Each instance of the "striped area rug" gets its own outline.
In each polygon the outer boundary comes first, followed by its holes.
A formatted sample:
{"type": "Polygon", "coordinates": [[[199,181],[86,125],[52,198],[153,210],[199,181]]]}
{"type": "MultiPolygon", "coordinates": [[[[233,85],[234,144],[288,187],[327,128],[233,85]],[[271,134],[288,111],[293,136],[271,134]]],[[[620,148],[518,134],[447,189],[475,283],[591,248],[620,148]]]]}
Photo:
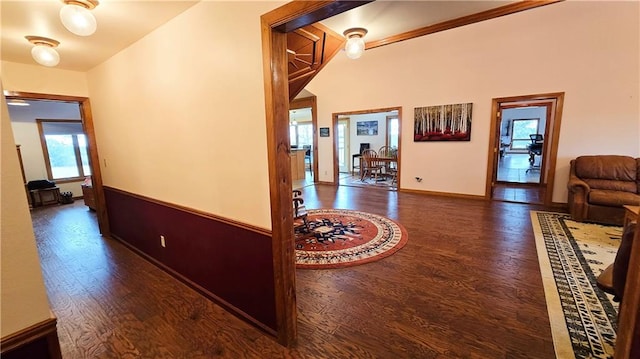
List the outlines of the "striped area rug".
{"type": "Polygon", "coordinates": [[[574,222],[567,214],[537,211],[531,211],[531,216],[538,254],[557,359],[570,358],[613,358],[617,324],[618,303],[612,301],[612,296],[601,291],[596,284],[596,278],[607,266],[613,262],[621,239],[622,227],[574,222]]]}

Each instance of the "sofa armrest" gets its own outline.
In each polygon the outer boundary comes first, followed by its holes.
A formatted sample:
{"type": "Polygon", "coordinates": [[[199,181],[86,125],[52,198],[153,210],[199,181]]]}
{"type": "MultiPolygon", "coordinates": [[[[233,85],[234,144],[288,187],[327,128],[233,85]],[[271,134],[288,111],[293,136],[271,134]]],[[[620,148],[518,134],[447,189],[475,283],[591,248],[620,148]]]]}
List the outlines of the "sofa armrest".
{"type": "Polygon", "coordinates": [[[567,186],[568,190],[568,206],[572,219],[579,221],[584,221],[587,217],[588,205],[587,200],[590,190],[590,186],[583,180],[576,176],[575,171],[575,160],[570,161],[570,171],[569,180],[567,186]]]}

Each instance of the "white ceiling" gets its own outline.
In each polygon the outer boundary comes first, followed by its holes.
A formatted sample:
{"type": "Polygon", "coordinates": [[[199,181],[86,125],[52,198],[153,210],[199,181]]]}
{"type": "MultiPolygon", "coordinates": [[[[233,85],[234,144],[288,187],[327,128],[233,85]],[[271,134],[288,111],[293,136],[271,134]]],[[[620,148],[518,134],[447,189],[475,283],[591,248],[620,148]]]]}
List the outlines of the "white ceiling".
{"type": "Polygon", "coordinates": [[[98,23],[97,31],[93,35],[85,37],[74,35],[64,28],[59,17],[59,12],[64,4],[61,0],[38,1],[20,0],[1,0],[0,4],[1,38],[1,59],[19,63],[36,64],[30,53],[32,46],[24,37],[28,35],[48,37],[61,42],[57,49],[61,59],[57,68],[80,71],[86,71],[101,63],[195,4],[198,1],[138,0],[132,1],[104,0],[92,11],[98,23]]]}
{"type": "MultiPolygon", "coordinates": [[[[58,49],[61,59],[57,68],[80,71],[86,71],[96,66],[195,4],[199,1],[141,0],[103,0],[93,11],[98,23],[98,29],[95,34],[87,37],[76,36],[66,30],[59,21],[59,11],[63,4],[61,0],[38,1],[22,0],[0,0],[1,59],[19,63],[36,64],[30,55],[31,45],[24,37],[28,35],[48,37],[60,41],[58,49]]],[[[365,38],[366,42],[376,40],[426,26],[508,4],[515,1],[488,1],[482,0],[460,1],[392,1],[378,0],[321,22],[341,35],[345,29],[352,27],[366,27],[369,32],[365,38]]]]}

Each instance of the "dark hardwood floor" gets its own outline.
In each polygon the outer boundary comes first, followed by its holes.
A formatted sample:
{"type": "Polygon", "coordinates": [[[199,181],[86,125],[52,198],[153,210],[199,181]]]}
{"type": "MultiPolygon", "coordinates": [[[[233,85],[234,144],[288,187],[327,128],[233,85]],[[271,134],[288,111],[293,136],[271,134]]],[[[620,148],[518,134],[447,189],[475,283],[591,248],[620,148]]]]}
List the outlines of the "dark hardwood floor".
{"type": "Polygon", "coordinates": [[[130,251],[118,242],[99,236],[94,214],[78,200],[75,204],[34,210],[32,216],[46,284],[52,309],[58,318],[58,331],[64,358],[466,358],[553,358],[554,354],[548,317],[528,210],[540,208],[524,204],[451,198],[354,187],[311,186],[302,189],[307,208],[343,208],[356,209],[387,216],[403,224],[409,234],[408,244],[397,253],[380,261],[342,269],[297,271],[298,345],[291,349],[284,348],[255,328],[230,314],[130,251]]]}

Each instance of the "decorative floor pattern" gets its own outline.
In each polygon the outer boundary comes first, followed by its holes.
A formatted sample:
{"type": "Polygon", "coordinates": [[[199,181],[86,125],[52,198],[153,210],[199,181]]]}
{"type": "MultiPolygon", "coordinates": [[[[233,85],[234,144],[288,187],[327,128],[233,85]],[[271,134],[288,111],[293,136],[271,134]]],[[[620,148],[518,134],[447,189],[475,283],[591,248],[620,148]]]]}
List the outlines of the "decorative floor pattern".
{"type": "Polygon", "coordinates": [[[599,289],[596,284],[596,277],[614,260],[623,230],[619,227],[582,223],[571,221],[569,215],[559,213],[532,211],[531,216],[550,319],[557,358],[613,358],[617,321],[618,303],[612,301],[612,297],[599,289]]]}
{"type": "Polygon", "coordinates": [[[309,232],[302,227],[296,227],[296,263],[298,268],[318,269],[323,268],[335,268],[356,265],[370,262],[384,258],[396,252],[405,245],[408,236],[405,229],[397,223],[385,217],[369,213],[351,210],[337,209],[308,210],[309,232]]]}

